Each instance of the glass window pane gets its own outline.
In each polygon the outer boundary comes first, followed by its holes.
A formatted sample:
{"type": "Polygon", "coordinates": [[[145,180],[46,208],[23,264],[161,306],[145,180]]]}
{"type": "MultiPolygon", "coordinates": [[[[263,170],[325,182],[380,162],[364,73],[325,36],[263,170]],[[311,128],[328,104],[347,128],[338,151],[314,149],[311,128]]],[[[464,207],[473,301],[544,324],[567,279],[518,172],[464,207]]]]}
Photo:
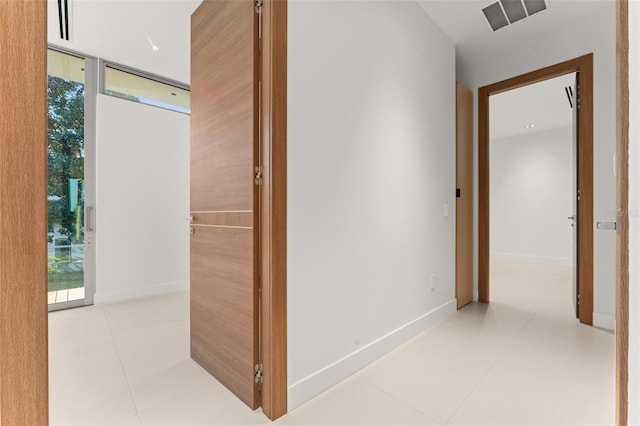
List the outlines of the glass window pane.
{"type": "Polygon", "coordinates": [[[164,83],[106,66],[104,70],[105,95],[106,94],[142,103],[161,107],[181,112],[190,113],[190,91],[164,83]]]}
{"type": "Polygon", "coordinates": [[[84,69],[84,59],[79,57],[74,56],[49,49],[48,52],[47,59],[48,75],[51,77],[56,77],[60,79],[84,84],[85,80],[84,69]]]}
{"type": "Polygon", "coordinates": [[[85,96],[84,59],[52,50],[48,50],[48,84],[47,88],[48,110],[48,279],[49,303],[52,304],[84,299],[84,261],[85,257],[84,242],[84,150],[85,96]]]}

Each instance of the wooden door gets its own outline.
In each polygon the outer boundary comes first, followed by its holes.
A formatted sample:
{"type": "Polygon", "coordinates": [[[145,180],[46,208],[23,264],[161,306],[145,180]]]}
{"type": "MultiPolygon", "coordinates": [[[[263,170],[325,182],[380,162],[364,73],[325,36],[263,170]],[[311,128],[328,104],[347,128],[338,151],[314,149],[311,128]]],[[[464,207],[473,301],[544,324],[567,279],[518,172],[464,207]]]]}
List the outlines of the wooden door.
{"type": "Polygon", "coordinates": [[[572,216],[567,218],[571,221],[570,225],[572,228],[572,263],[573,267],[572,274],[572,285],[573,293],[572,300],[576,317],[579,318],[579,291],[578,284],[580,280],[578,275],[579,273],[578,243],[578,203],[578,166],[577,162],[578,154],[578,129],[577,122],[578,118],[577,111],[577,102],[578,87],[576,74],[573,86],[573,97],[571,106],[572,110],[572,181],[571,185],[572,195],[572,216]]]}
{"type": "Polygon", "coordinates": [[[255,167],[259,164],[258,119],[257,16],[253,0],[230,0],[226,1],[204,1],[192,16],[191,67],[191,319],[191,357],[254,410],[260,405],[258,387],[254,379],[256,366],[259,362],[258,299],[258,248],[259,200],[254,178],[255,167]]]}
{"type": "Polygon", "coordinates": [[[458,309],[471,302],[473,295],[473,94],[461,84],[457,82],[456,87],[456,204],[456,296],[458,309]]]}
{"type": "Polygon", "coordinates": [[[0,69],[0,89],[3,97],[0,106],[0,425],[15,425],[43,426],[48,424],[47,275],[47,101],[46,37],[47,1],[5,1],[0,4],[0,69]]]}

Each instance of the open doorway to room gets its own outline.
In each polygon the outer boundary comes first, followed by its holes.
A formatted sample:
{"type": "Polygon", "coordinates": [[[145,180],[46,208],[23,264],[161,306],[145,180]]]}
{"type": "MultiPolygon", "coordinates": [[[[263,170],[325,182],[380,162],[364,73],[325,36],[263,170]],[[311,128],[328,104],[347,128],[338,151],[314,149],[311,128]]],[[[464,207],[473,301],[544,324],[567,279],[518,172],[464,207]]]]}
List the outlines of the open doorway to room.
{"type": "MultiPolygon", "coordinates": [[[[583,323],[591,325],[593,321],[593,55],[590,54],[487,86],[481,87],[478,93],[478,176],[479,180],[478,237],[478,301],[486,303],[490,301],[490,243],[491,227],[490,150],[490,97],[519,88],[570,74],[575,73],[574,102],[577,108],[573,108],[575,124],[575,192],[571,197],[575,207],[575,215],[568,214],[564,217],[574,216],[575,240],[575,296],[576,317],[583,323]]],[[[530,227],[530,223],[523,223],[519,226],[530,227]]],[[[532,125],[536,123],[527,123],[522,126],[532,125]]]]}
{"type": "Polygon", "coordinates": [[[506,304],[524,311],[534,311],[540,309],[552,309],[564,318],[576,317],[577,299],[575,281],[576,277],[576,228],[575,224],[576,162],[576,72],[490,96],[490,145],[490,278],[493,302],[506,304]]]}
{"type": "Polygon", "coordinates": [[[478,140],[479,178],[479,302],[492,302],[488,310],[494,314],[518,318],[527,325],[505,358],[535,372],[526,381],[524,374],[517,387],[539,395],[541,405],[562,401],[560,406],[588,413],[589,422],[608,424],[614,413],[612,386],[613,379],[614,337],[610,332],[587,326],[593,323],[593,103],[592,54],[479,88],[478,140]],[[517,96],[532,90],[530,101],[559,120],[556,124],[542,124],[539,117],[529,112],[524,122],[518,123],[517,110],[523,108],[517,96]],[[580,397],[571,403],[564,399],[567,390],[553,395],[553,389],[562,389],[565,383],[580,383],[580,397]],[[566,110],[553,112],[554,106],[534,96],[544,96],[544,85],[550,86],[566,110]],[[501,101],[505,111],[500,118],[501,101]],[[587,405],[586,400],[602,402],[587,405]],[[535,387],[544,382],[545,390],[535,387]]]}

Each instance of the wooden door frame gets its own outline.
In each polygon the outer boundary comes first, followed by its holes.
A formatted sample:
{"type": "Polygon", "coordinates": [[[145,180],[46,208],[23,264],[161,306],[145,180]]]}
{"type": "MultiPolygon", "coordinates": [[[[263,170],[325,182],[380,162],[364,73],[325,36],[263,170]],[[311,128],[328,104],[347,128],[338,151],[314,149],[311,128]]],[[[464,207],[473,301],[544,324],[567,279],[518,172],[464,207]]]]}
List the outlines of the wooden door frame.
{"type": "Polygon", "coordinates": [[[616,0],[616,133],[616,219],[617,223],[616,244],[616,382],[616,426],[626,426],[628,422],[628,398],[629,294],[629,137],[629,39],[628,0],[616,0]]]}
{"type": "Polygon", "coordinates": [[[262,19],[261,96],[260,114],[261,122],[259,134],[262,153],[263,179],[260,210],[261,270],[260,326],[261,342],[260,357],[263,368],[263,380],[261,396],[262,411],[273,421],[287,412],[287,208],[287,22],[287,0],[267,0],[263,2],[262,19]]]}
{"type": "Polygon", "coordinates": [[[578,72],[578,84],[580,88],[580,106],[578,110],[577,149],[577,184],[581,191],[577,214],[578,219],[576,224],[578,233],[577,264],[578,287],[580,293],[579,318],[581,323],[592,324],[593,320],[593,53],[486,86],[478,88],[478,165],[479,173],[478,198],[478,301],[487,304],[490,300],[490,284],[489,263],[490,253],[489,230],[490,222],[489,191],[489,175],[490,171],[489,156],[489,96],[574,72],[578,72]]]}

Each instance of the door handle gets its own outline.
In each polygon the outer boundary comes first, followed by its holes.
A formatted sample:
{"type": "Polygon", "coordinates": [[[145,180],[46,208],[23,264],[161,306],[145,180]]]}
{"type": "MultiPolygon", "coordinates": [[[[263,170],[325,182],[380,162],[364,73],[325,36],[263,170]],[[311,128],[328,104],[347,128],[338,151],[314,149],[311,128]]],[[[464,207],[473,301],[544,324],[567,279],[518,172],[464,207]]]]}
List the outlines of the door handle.
{"type": "Polygon", "coordinates": [[[85,214],[85,232],[93,232],[93,226],[91,220],[91,219],[93,208],[92,206],[87,206],[85,209],[86,213],[85,214]]]}
{"type": "Polygon", "coordinates": [[[576,220],[576,216],[574,214],[573,216],[569,216],[568,219],[571,220],[576,220]]]}

